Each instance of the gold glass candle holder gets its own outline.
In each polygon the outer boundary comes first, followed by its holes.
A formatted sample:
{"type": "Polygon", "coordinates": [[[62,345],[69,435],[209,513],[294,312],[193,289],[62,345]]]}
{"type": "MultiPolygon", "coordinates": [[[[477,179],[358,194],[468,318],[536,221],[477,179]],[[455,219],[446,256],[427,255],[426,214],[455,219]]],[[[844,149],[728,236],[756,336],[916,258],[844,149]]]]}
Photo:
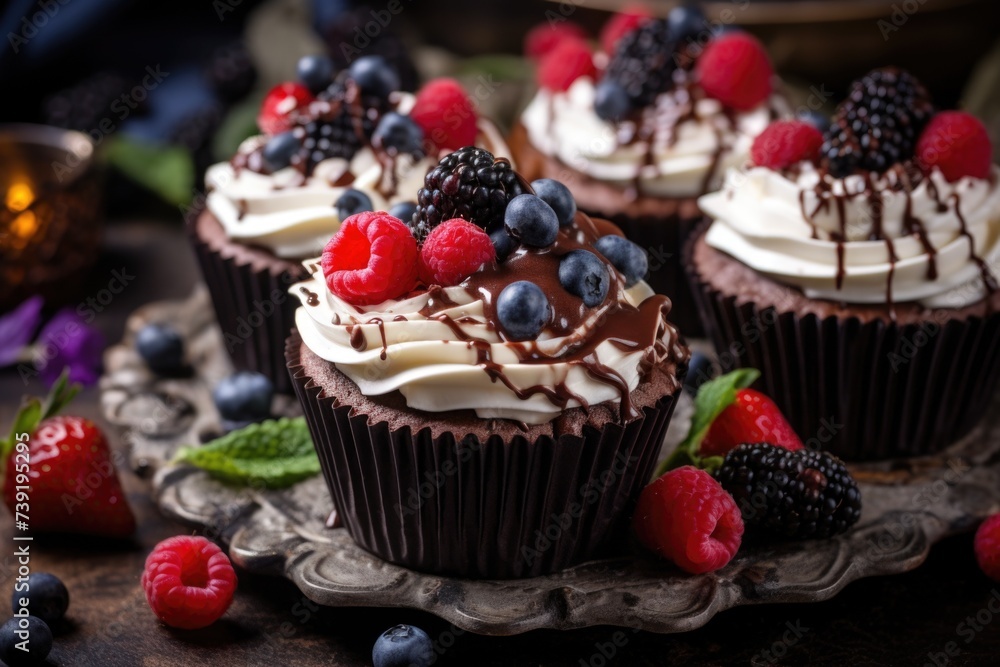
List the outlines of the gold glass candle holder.
{"type": "Polygon", "coordinates": [[[13,124],[0,126],[0,311],[10,308],[29,296],[39,294],[52,303],[65,302],[79,294],[85,276],[97,258],[103,220],[100,177],[94,161],[94,143],[82,133],[38,125],[13,124]]]}

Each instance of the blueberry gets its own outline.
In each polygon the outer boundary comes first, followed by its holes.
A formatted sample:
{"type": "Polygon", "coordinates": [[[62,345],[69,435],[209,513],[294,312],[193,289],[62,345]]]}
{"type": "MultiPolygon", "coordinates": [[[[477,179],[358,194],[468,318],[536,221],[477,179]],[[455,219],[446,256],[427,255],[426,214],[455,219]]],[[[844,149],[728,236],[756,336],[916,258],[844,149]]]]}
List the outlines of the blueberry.
{"type": "Polygon", "coordinates": [[[52,634],[48,625],[38,617],[32,616],[11,618],[0,629],[0,659],[10,667],[17,667],[39,665],[43,663],[50,652],[52,647],[52,634]],[[27,651],[22,650],[16,646],[27,640],[27,651]],[[18,632],[25,633],[21,637],[18,632]]]}
{"type": "Polygon", "coordinates": [[[712,378],[714,374],[714,367],[710,359],[705,355],[695,350],[692,354],[684,381],[684,389],[693,395],[696,394],[700,386],[712,378]]]}
{"type": "Polygon", "coordinates": [[[369,196],[360,190],[349,188],[341,194],[334,204],[339,218],[342,221],[354,214],[373,210],[374,206],[369,196]]]}
{"type": "Polygon", "coordinates": [[[240,371],[220,381],[213,390],[213,399],[222,418],[233,422],[248,421],[259,421],[271,417],[271,404],[274,392],[273,385],[269,378],[259,373],[248,371],[240,371]]]}
{"type": "Polygon", "coordinates": [[[373,667],[429,667],[434,661],[435,655],[432,642],[427,633],[420,629],[409,625],[397,625],[383,632],[375,643],[372,652],[373,667]]]}
{"type": "Polygon", "coordinates": [[[551,245],[557,238],[559,227],[559,220],[554,210],[547,203],[537,196],[529,194],[522,194],[515,197],[508,203],[505,213],[504,220],[505,226],[510,235],[526,245],[537,247],[545,247],[551,245]]]}
{"type": "Polygon", "coordinates": [[[405,153],[418,153],[422,151],[424,137],[422,129],[409,117],[395,112],[388,112],[381,118],[372,136],[373,143],[387,152],[391,155],[405,153]]]}
{"type": "Polygon", "coordinates": [[[567,187],[558,181],[548,178],[535,180],[531,183],[536,195],[548,204],[556,213],[560,226],[567,226],[572,224],[577,208],[575,200],[567,187]]]}
{"type": "Polygon", "coordinates": [[[69,604],[69,593],[62,581],[52,574],[43,572],[34,572],[29,574],[25,582],[26,586],[25,590],[15,589],[12,595],[12,611],[16,614],[22,607],[26,607],[29,612],[49,624],[56,622],[64,616],[69,604]]]}
{"type": "Polygon", "coordinates": [[[594,105],[595,111],[600,118],[609,122],[617,122],[623,119],[631,110],[631,102],[625,89],[617,82],[610,80],[604,80],[596,87],[594,105]]]}
{"type": "Polygon", "coordinates": [[[301,142],[292,132],[288,131],[271,137],[265,145],[262,151],[263,160],[270,171],[274,172],[289,166],[292,158],[301,147],[301,142]]]}
{"type": "Polygon", "coordinates": [[[405,223],[409,223],[412,219],[417,209],[417,203],[410,201],[403,201],[392,206],[389,211],[389,214],[397,218],[405,223]]]}
{"type": "Polygon", "coordinates": [[[798,120],[809,124],[813,126],[823,134],[830,128],[830,120],[826,115],[814,110],[802,109],[796,115],[798,120]]]}
{"type": "Polygon", "coordinates": [[[496,255],[497,261],[502,262],[506,260],[518,246],[518,242],[507,233],[506,229],[501,228],[489,234],[493,243],[496,255]]]}
{"type": "Polygon", "coordinates": [[[595,248],[605,256],[625,278],[625,285],[630,287],[644,278],[648,270],[648,259],[645,252],[636,244],[620,236],[609,235],[601,238],[594,244],[595,248]]]}
{"type": "Polygon", "coordinates": [[[583,299],[585,305],[589,307],[595,307],[601,304],[605,299],[609,290],[610,276],[606,265],[592,252],[585,250],[575,250],[564,256],[561,260],[558,273],[560,282],[564,289],[574,295],[583,299]]]}
{"type": "Polygon", "coordinates": [[[301,58],[297,64],[297,75],[299,80],[315,94],[323,90],[331,83],[335,65],[329,57],[322,55],[309,55],[301,58]]]}
{"type": "Polygon", "coordinates": [[[695,37],[707,27],[706,17],[699,7],[690,5],[682,5],[673,9],[668,15],[668,29],[670,40],[679,41],[695,37]]]}
{"type": "Polygon", "coordinates": [[[552,311],[549,302],[541,288],[529,281],[517,281],[507,286],[501,291],[496,303],[497,316],[504,331],[510,340],[527,340],[537,336],[552,317],[552,311]]]}
{"type": "Polygon", "coordinates": [[[385,98],[392,92],[398,90],[400,86],[400,80],[398,74],[382,56],[371,55],[359,58],[350,66],[349,75],[364,93],[385,98]]]}
{"type": "Polygon", "coordinates": [[[184,342],[180,335],[169,325],[155,323],[146,325],[138,332],[135,342],[137,350],[150,369],[159,374],[167,374],[176,373],[184,367],[184,342]]]}

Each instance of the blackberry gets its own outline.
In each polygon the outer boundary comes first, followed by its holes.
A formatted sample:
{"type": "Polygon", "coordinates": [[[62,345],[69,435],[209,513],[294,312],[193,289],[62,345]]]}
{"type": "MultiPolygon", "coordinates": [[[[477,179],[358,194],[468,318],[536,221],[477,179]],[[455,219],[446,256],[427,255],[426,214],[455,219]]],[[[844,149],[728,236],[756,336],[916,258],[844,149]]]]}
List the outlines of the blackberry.
{"type": "Polygon", "coordinates": [[[915,77],[901,69],[891,67],[873,70],[852,85],[849,95],[839,106],[830,126],[825,133],[822,151],[828,171],[836,177],[842,178],[858,170],[883,173],[893,165],[911,159],[921,131],[934,112],[933,105],[927,90],[915,77]]]}
{"type": "Polygon", "coordinates": [[[302,147],[296,162],[304,164],[306,173],[310,173],[317,163],[330,158],[343,158],[349,160],[365,145],[369,143],[380,117],[391,109],[388,100],[375,96],[363,96],[355,103],[348,101],[358,91],[343,73],[318,97],[319,102],[310,107],[309,116],[303,119],[300,128],[296,129],[296,135],[301,139],[302,147]]]}
{"type": "Polygon", "coordinates": [[[497,159],[488,151],[474,147],[465,147],[446,156],[426,175],[424,187],[418,193],[417,209],[410,224],[416,238],[421,242],[430,231],[443,221],[458,217],[478,225],[489,233],[503,228],[505,212],[509,201],[516,196],[528,192],[528,187],[512,169],[509,162],[503,159],[497,159]]]}
{"type": "Polygon", "coordinates": [[[239,41],[217,49],[213,54],[206,69],[206,77],[213,88],[222,99],[229,103],[240,100],[250,92],[257,79],[257,71],[251,56],[243,43],[239,41]]]}
{"type": "Polygon", "coordinates": [[[670,37],[670,31],[667,19],[648,20],[636,29],[622,37],[614,55],[608,65],[604,79],[615,81],[625,90],[633,109],[650,105],[660,93],[672,88],[673,76],[676,65],[674,54],[676,44],[670,37]]]}
{"type": "Polygon", "coordinates": [[[740,509],[746,523],[785,537],[797,539],[824,538],[844,532],[860,518],[861,497],[856,483],[841,461],[829,453],[809,450],[792,451],[769,444],[741,444],[728,453],[716,476],[721,485],[732,495],[740,509]]]}

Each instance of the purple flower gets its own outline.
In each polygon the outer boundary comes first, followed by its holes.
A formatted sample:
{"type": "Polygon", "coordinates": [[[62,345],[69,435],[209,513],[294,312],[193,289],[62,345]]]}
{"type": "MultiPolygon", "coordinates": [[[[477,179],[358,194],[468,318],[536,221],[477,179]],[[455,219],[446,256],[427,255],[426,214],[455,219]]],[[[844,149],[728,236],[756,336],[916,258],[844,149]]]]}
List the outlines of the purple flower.
{"type": "Polygon", "coordinates": [[[50,386],[58,379],[64,368],[69,368],[69,380],[88,386],[96,383],[100,375],[101,356],[104,348],[104,337],[95,329],[86,325],[73,309],[65,308],[56,313],[43,328],[37,339],[36,366],[46,384],[50,386]]]}
{"type": "Polygon", "coordinates": [[[43,300],[39,295],[26,300],[11,312],[0,318],[0,367],[12,365],[17,361],[23,348],[29,344],[40,321],[43,300]]]}

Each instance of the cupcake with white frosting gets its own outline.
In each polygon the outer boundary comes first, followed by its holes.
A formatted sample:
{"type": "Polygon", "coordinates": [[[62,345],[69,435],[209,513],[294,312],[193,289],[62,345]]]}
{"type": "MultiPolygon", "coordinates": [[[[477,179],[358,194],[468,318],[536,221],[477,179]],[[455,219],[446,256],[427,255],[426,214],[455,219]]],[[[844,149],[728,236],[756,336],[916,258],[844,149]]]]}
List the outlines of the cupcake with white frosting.
{"type": "Polygon", "coordinates": [[[873,71],[857,82],[824,131],[801,122],[784,121],[773,124],[759,137],[752,150],[752,167],[730,171],[721,191],[701,198],[700,205],[714,221],[691,246],[687,261],[709,332],[725,363],[761,368],[763,383],[804,439],[823,432],[829,448],[845,458],[866,459],[937,452],[974,427],[989,403],[999,372],[1000,300],[996,278],[1000,264],[1000,171],[992,162],[991,144],[982,122],[963,112],[936,112],[923,85],[903,70],[888,68],[873,71]]]}
{"type": "Polygon", "coordinates": [[[439,153],[471,143],[504,152],[503,139],[490,121],[478,118],[474,104],[455,81],[446,78],[430,82],[415,95],[399,91],[399,80],[392,68],[377,55],[357,59],[348,69],[336,74],[327,57],[303,57],[298,66],[299,81],[279,84],[266,97],[257,121],[264,134],[247,139],[229,162],[212,165],[205,176],[209,191],[205,207],[188,220],[188,229],[214,303],[227,348],[236,366],[268,374],[280,390],[291,391],[283,359],[282,346],[293,324],[294,302],[287,300],[287,286],[307,277],[301,261],[317,255],[343,219],[357,211],[391,209],[399,216],[411,215],[416,203],[409,201],[429,168],[436,164],[439,153]],[[447,124],[440,119],[444,112],[452,113],[447,124]]]}
{"type": "Polygon", "coordinates": [[[697,336],[700,326],[679,259],[684,240],[703,217],[696,204],[697,196],[717,190],[727,169],[745,165],[753,140],[779,112],[774,76],[768,56],[758,41],[744,32],[715,33],[699,9],[683,5],[663,19],[619,15],[611,19],[601,40],[607,50],[593,53],[589,44],[573,34],[562,38],[538,62],[539,90],[523,113],[509,140],[520,170],[530,178],[551,177],[567,183],[584,211],[615,221],[628,236],[646,249],[650,258],[649,284],[674,299],[674,314],[683,333],[697,336]]]}
{"type": "Polygon", "coordinates": [[[426,178],[412,226],[383,211],[349,217],[318,259],[306,263],[311,277],[291,290],[302,302],[285,352],[336,509],[357,544],[387,560],[421,570],[477,577],[517,577],[539,575],[612,552],[625,543],[630,508],[653,471],[689,355],[668,317],[671,300],[655,294],[643,280],[647,257],[612,224],[577,212],[565,187],[550,182],[534,191],[504,160],[471,146],[445,157],[426,178]]]}

